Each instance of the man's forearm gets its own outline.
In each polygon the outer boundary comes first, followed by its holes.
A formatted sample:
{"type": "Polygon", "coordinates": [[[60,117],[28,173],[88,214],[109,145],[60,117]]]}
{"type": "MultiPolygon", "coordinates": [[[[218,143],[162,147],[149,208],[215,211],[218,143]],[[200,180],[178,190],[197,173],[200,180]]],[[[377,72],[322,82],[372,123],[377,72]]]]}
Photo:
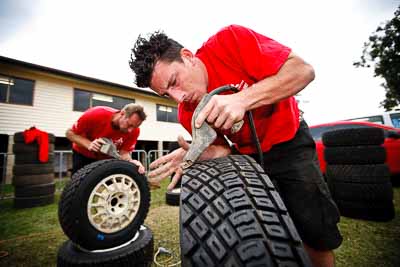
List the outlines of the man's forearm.
{"type": "Polygon", "coordinates": [[[312,66],[303,61],[300,57],[291,54],[291,55],[276,75],[266,78],[252,85],[250,88],[243,90],[237,94],[242,101],[246,101],[245,105],[247,110],[251,110],[265,105],[269,105],[296,94],[306,87],[314,78],[315,76],[312,66]]]}
{"type": "Polygon", "coordinates": [[[77,144],[78,145],[87,149],[88,149],[89,145],[90,145],[91,141],[86,138],[76,134],[70,129],[68,129],[66,133],[66,137],[72,142],[77,144]]]}
{"type": "Polygon", "coordinates": [[[132,160],[130,152],[122,150],[121,149],[120,154],[122,160],[130,161],[132,160]]]}

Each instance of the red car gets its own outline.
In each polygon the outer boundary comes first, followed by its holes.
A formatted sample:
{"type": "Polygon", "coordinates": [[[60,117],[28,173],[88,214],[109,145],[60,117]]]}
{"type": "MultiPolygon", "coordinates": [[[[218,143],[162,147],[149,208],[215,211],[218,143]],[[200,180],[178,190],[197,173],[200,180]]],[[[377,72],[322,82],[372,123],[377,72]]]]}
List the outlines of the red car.
{"type": "Polygon", "coordinates": [[[310,131],[316,143],[317,152],[321,171],[325,174],[326,167],[326,163],[324,157],[324,146],[322,142],[322,136],[325,132],[334,130],[350,128],[376,127],[384,130],[385,141],[383,145],[386,151],[386,163],[389,167],[390,172],[392,176],[400,176],[400,129],[375,123],[367,122],[343,121],[338,121],[336,122],[328,123],[310,126],[310,131]]]}

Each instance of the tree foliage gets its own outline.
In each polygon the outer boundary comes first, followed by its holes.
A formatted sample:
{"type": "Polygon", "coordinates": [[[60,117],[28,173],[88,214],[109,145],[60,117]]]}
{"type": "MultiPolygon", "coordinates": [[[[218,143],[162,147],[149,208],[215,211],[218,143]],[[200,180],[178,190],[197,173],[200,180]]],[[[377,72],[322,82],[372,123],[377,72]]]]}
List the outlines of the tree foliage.
{"type": "Polygon", "coordinates": [[[369,37],[369,41],[364,43],[363,53],[360,61],[353,64],[357,67],[369,67],[374,66],[374,76],[383,78],[385,80],[382,84],[386,92],[386,99],[380,103],[387,111],[399,105],[400,105],[400,5],[394,13],[395,16],[383,26],[379,26],[373,34],[369,37]]]}

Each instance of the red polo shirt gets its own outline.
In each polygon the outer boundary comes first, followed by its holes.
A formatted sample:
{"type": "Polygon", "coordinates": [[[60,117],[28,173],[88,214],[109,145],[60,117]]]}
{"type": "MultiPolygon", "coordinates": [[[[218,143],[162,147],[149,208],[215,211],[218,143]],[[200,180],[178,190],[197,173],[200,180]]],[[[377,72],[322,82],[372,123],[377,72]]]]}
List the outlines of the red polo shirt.
{"type": "MultiPolygon", "coordinates": [[[[98,138],[105,137],[111,139],[116,146],[117,150],[133,151],[140,133],[140,129],[138,127],[129,133],[124,133],[113,128],[111,123],[112,117],[119,110],[104,106],[98,106],[87,110],[72,127],[72,131],[76,134],[83,136],[92,141],[98,138]]],[[[87,157],[97,159],[105,159],[110,157],[100,153],[95,153],[73,143],[73,150],[87,157]]]]}
{"type": "MultiPolygon", "coordinates": [[[[277,73],[287,59],[291,49],[267,37],[257,33],[250,29],[236,25],[231,25],[224,28],[208,39],[196,53],[196,56],[205,64],[208,75],[208,93],[221,86],[231,84],[237,85],[242,84],[241,90],[254,90],[246,87],[277,73]]],[[[293,138],[299,126],[299,112],[297,104],[293,96],[272,105],[264,106],[253,110],[253,116],[257,132],[263,152],[267,152],[273,145],[289,140],[293,138]]],[[[236,143],[240,152],[244,154],[251,154],[257,152],[255,145],[252,140],[251,133],[247,116],[245,116],[245,123],[239,132],[232,134],[228,131],[224,132],[232,142],[236,143]]],[[[196,106],[182,102],[178,108],[178,118],[182,125],[191,133],[191,119],[196,106]]],[[[222,137],[216,143],[222,144],[222,137]]]]}

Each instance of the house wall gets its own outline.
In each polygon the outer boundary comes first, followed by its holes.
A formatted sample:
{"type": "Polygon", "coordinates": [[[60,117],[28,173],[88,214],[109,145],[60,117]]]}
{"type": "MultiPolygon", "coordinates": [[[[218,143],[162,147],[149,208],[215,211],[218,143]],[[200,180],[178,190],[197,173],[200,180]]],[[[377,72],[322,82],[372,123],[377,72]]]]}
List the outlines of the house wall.
{"type": "Polygon", "coordinates": [[[16,66],[0,62],[0,74],[34,80],[33,106],[0,103],[0,134],[5,134],[10,135],[8,145],[8,150],[5,182],[10,184],[12,177],[12,168],[14,164],[14,155],[12,154],[13,136],[15,132],[19,132],[34,126],[39,129],[53,134],[58,137],[65,137],[66,130],[84,113],[73,111],[73,98],[74,88],[77,88],[98,93],[135,99],[135,103],[142,105],[147,115],[147,119],[141,126],[141,133],[139,137],[139,141],[156,141],[160,150],[164,141],[176,141],[178,135],[182,135],[186,140],[191,140],[190,136],[184,128],[178,123],[161,122],[156,120],[156,105],[159,104],[171,106],[177,106],[174,102],[156,95],[151,95],[126,89],[93,82],[84,81],[51,73],[31,69],[24,67],[16,66]]]}
{"type": "Polygon", "coordinates": [[[5,66],[0,64],[0,74],[3,74],[23,78],[30,79],[35,81],[34,89],[33,106],[20,105],[0,103],[0,134],[5,134],[12,135],[16,132],[21,131],[33,126],[47,132],[52,133],[59,137],[64,137],[67,129],[78,119],[82,112],[73,111],[73,89],[77,88],[94,92],[130,98],[134,98],[135,102],[142,105],[148,117],[141,127],[141,134],[138,140],[157,141],[176,141],[177,135],[183,135],[185,139],[190,140],[190,136],[184,128],[178,123],[161,122],[156,120],[156,104],[160,104],[172,106],[177,106],[174,102],[168,100],[160,97],[143,94],[114,87],[109,87],[92,83],[79,81],[65,77],[58,77],[55,75],[34,71],[12,66],[5,66]]]}

